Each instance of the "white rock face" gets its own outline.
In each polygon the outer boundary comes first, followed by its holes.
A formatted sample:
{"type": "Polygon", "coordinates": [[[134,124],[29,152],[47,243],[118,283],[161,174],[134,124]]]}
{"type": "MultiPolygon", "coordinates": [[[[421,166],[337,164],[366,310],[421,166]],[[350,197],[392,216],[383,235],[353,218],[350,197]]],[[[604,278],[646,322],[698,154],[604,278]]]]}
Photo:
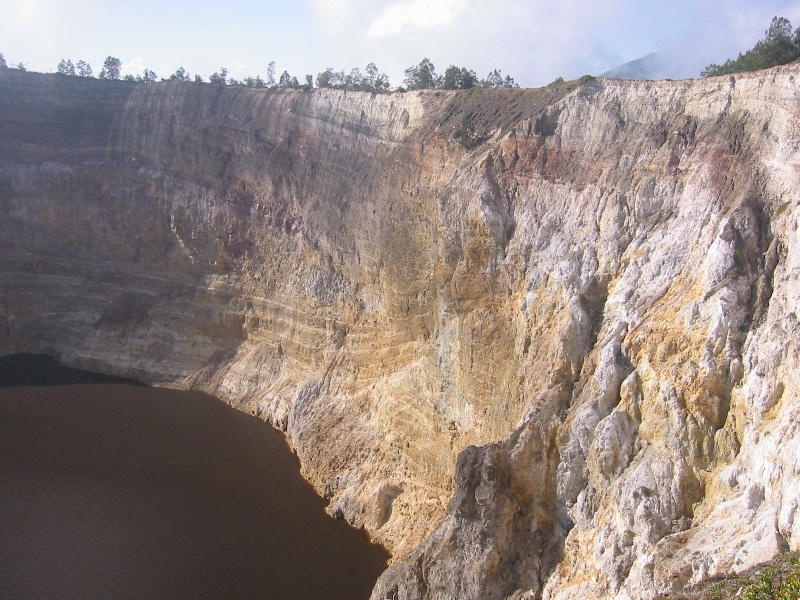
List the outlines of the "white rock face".
{"type": "MultiPolygon", "coordinates": [[[[798,208],[798,92],[795,67],[738,77],[690,82],[633,83],[604,81],[558,102],[558,123],[544,147],[571,157],[565,168],[592,171],[591,182],[565,189],[557,182],[534,179],[515,189],[516,231],[508,246],[506,261],[521,253],[527,284],[521,308],[528,322],[529,347],[550,346],[550,375],[525,394],[529,408],[512,435],[486,450],[493,458],[457,468],[456,492],[443,523],[415,553],[382,576],[372,598],[442,598],[649,599],[718,573],[742,570],[800,544],[797,534],[798,472],[797,320],[795,315],[798,208]],[[472,514],[463,513],[467,501],[478,505],[472,514]],[[491,493],[486,491],[486,473],[492,473],[491,493]],[[523,467],[510,457],[526,456],[523,467]],[[550,459],[532,459],[531,451],[550,459]],[[564,324],[552,326],[560,313],[564,324]]],[[[515,175],[520,176],[520,130],[499,142],[499,155],[512,155],[515,175]]],[[[528,358],[519,370],[538,364],[528,358]]]]}
{"type": "Polygon", "coordinates": [[[693,81],[642,82],[599,80],[528,90],[377,95],[324,91],[302,94],[171,84],[139,87],[91,82],[78,100],[56,79],[0,73],[0,101],[12,118],[0,141],[0,202],[8,218],[0,226],[0,350],[54,352],[70,363],[206,390],[284,427],[310,481],[331,500],[329,510],[368,530],[395,553],[395,562],[377,583],[373,599],[649,599],[720,572],[742,570],[783,550],[800,548],[800,404],[797,390],[800,286],[800,66],[787,66],[756,73],[693,81]],[[110,108],[89,125],[64,127],[57,111],[83,104],[110,108]]]}

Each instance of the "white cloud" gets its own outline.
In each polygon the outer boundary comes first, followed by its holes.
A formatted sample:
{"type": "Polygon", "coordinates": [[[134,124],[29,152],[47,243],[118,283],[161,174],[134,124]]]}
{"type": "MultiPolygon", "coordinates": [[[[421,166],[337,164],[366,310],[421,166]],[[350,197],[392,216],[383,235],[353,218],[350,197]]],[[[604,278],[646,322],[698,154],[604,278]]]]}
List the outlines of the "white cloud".
{"type": "Polygon", "coordinates": [[[21,25],[27,25],[41,20],[49,16],[53,11],[53,4],[48,0],[10,0],[12,1],[2,3],[4,16],[11,19],[21,25]]]}
{"type": "Polygon", "coordinates": [[[321,26],[338,31],[346,27],[350,22],[353,16],[354,10],[353,0],[310,0],[309,4],[313,15],[321,26]]]}
{"type": "Polygon", "coordinates": [[[131,60],[123,62],[121,72],[123,76],[128,75],[141,75],[145,69],[153,69],[142,57],[138,57],[131,60]]]}
{"type": "Polygon", "coordinates": [[[383,11],[369,26],[368,33],[370,37],[381,37],[394,35],[400,33],[405,27],[410,26],[422,28],[451,25],[467,6],[469,0],[413,0],[409,2],[399,2],[388,6],[383,11]]]}
{"type": "Polygon", "coordinates": [[[250,74],[247,71],[247,66],[243,63],[237,60],[233,60],[228,62],[224,65],[228,72],[229,76],[235,78],[241,78],[250,74]]]}

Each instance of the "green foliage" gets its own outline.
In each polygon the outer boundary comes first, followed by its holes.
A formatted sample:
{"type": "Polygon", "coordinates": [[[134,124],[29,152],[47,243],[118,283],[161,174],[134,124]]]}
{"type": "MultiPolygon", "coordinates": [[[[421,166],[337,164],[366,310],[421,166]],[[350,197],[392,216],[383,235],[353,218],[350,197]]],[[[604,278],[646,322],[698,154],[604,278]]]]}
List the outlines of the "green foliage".
{"type": "Polygon", "coordinates": [[[469,89],[478,85],[479,81],[475,71],[462,67],[452,65],[446,69],[441,86],[444,89],[469,89]]]}
{"type": "Polygon", "coordinates": [[[475,128],[472,122],[472,115],[468,114],[464,114],[460,125],[454,132],[453,137],[467,150],[474,148],[484,140],[476,134],[475,128]]]}
{"type": "Polygon", "coordinates": [[[357,90],[361,89],[362,84],[364,78],[359,68],[356,67],[351,69],[349,74],[345,76],[344,81],[344,89],[348,89],[357,90]]]}
{"type": "Polygon", "coordinates": [[[430,59],[426,57],[417,65],[412,65],[405,70],[404,87],[409,90],[432,89],[440,87],[439,77],[436,73],[435,67],[430,59]]]}
{"type": "Polygon", "coordinates": [[[794,556],[792,560],[793,570],[783,577],[775,569],[768,569],[764,571],[758,581],[743,590],[742,600],[800,600],[800,558],[794,556]]]}
{"type": "Polygon", "coordinates": [[[262,88],[266,85],[264,80],[260,76],[256,76],[255,78],[248,76],[243,80],[244,86],[262,88]]]}
{"type": "Polygon", "coordinates": [[[169,80],[178,81],[189,81],[190,77],[189,73],[181,66],[169,77],[169,80]]]}
{"type": "Polygon", "coordinates": [[[469,68],[450,65],[443,76],[438,76],[432,62],[426,56],[418,65],[414,65],[405,69],[404,88],[409,90],[432,89],[468,89],[479,86],[489,88],[518,88],[514,78],[508,75],[504,76],[500,69],[493,69],[484,80],[479,80],[475,72],[469,68]]]}
{"type": "Polygon", "coordinates": [[[763,38],[752,48],[744,53],[740,53],[736,59],[729,59],[722,64],[710,64],[701,73],[701,77],[715,76],[767,68],[788,63],[800,57],[800,27],[792,33],[792,27],[790,21],[784,17],[775,16],[772,21],[763,38]]]}
{"type": "Polygon", "coordinates": [[[330,88],[334,87],[335,80],[337,76],[336,72],[334,72],[332,68],[328,68],[324,71],[317,74],[316,80],[316,84],[318,88],[330,88]]]}
{"type": "MultiPolygon", "coordinates": [[[[287,89],[301,89],[301,85],[297,77],[292,76],[288,71],[284,70],[279,77],[277,87],[287,89]]],[[[265,86],[269,87],[268,82],[264,82],[265,86]]],[[[270,63],[270,65],[274,66],[274,63],[270,63]]],[[[269,74],[268,77],[269,80],[269,74]]]]}
{"type": "Polygon", "coordinates": [[[227,85],[227,79],[228,71],[226,67],[221,67],[218,71],[210,75],[209,82],[213,84],[223,85],[227,85]]]}
{"type": "Polygon", "coordinates": [[[104,62],[103,67],[100,72],[99,77],[101,79],[107,79],[116,80],[120,79],[120,74],[122,63],[119,58],[108,55],[104,62]]]}
{"type": "Polygon", "coordinates": [[[518,88],[519,86],[511,76],[507,75],[504,77],[500,69],[495,69],[487,75],[487,78],[481,81],[481,87],[498,88],[518,88]]]}
{"type": "Polygon", "coordinates": [[[482,88],[480,87],[475,87],[471,89],[464,95],[463,99],[465,102],[468,101],[475,96],[480,93],[480,92],[482,88]]]}
{"type": "Polygon", "coordinates": [[[149,69],[145,69],[141,76],[137,77],[137,81],[144,83],[152,83],[156,82],[158,78],[156,73],[149,69]]]}
{"type": "Polygon", "coordinates": [[[146,83],[153,83],[157,82],[158,78],[157,74],[153,71],[149,69],[144,69],[141,75],[135,75],[129,74],[125,75],[122,79],[127,82],[146,83]]]}
{"type": "Polygon", "coordinates": [[[784,596],[781,600],[796,600],[800,599],[800,558],[795,558],[792,562],[795,568],[786,578],[784,582],[782,592],[784,596]]]}
{"type": "Polygon", "coordinates": [[[363,82],[363,89],[366,91],[370,91],[379,92],[388,91],[390,87],[390,82],[387,73],[382,73],[374,63],[371,62],[366,65],[366,76],[363,82]]]}
{"type": "Polygon", "coordinates": [[[62,75],[69,76],[75,76],[76,74],[75,68],[71,60],[62,58],[57,67],[57,72],[62,75]]]}
{"type": "Polygon", "coordinates": [[[385,73],[382,73],[374,63],[368,63],[363,74],[359,68],[353,68],[347,74],[343,70],[335,71],[329,67],[324,71],[319,73],[316,78],[317,87],[359,91],[381,92],[388,91],[390,84],[388,77],[385,73]]]}
{"type": "MultiPolygon", "coordinates": [[[[380,71],[373,61],[368,63],[364,71],[357,67],[348,71],[329,68],[317,74],[316,79],[308,73],[302,82],[284,70],[276,81],[276,61],[270,61],[267,67],[266,78],[249,76],[240,81],[229,77],[225,66],[209,76],[209,83],[220,85],[243,85],[256,88],[289,88],[307,91],[316,87],[377,93],[390,92],[392,86],[387,74],[380,71]]],[[[450,65],[443,75],[439,75],[431,60],[425,56],[421,62],[406,69],[404,86],[396,88],[397,92],[428,89],[467,90],[480,87],[499,88],[519,88],[512,77],[503,75],[499,69],[492,70],[485,79],[479,79],[475,71],[466,67],[450,65]]],[[[128,74],[121,77],[122,62],[118,57],[107,56],[98,77],[102,79],[123,80],[131,82],[149,83],[157,80],[156,74],[147,68],[141,75],[128,74]]],[[[80,60],[73,64],[71,60],[62,58],[57,67],[58,74],[68,76],[93,77],[92,67],[87,62],[80,60]]],[[[182,65],[164,81],[184,81],[205,82],[200,75],[191,76],[182,65]]],[[[8,68],[4,57],[0,53],[0,69],[8,68]]],[[[17,68],[24,71],[24,64],[18,63],[17,68]]]]}
{"type": "Polygon", "coordinates": [[[76,72],[79,77],[93,77],[93,72],[90,64],[82,60],[79,60],[76,65],[76,72]]]}

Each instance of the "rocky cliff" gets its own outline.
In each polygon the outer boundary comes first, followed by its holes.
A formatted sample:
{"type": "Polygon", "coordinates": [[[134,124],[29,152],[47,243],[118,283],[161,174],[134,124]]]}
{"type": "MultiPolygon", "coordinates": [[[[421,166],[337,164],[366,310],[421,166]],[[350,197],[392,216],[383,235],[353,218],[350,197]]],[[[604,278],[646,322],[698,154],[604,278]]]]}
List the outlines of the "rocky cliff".
{"type": "Polygon", "coordinates": [[[326,90],[278,92],[177,82],[143,85],[3,71],[0,83],[0,351],[53,353],[69,364],[164,384],[207,390],[284,428],[306,475],[330,501],[329,511],[368,529],[396,558],[372,594],[377,599],[647,599],[717,573],[740,570],[800,543],[800,408],[797,373],[800,301],[800,66],[696,81],[639,82],[589,79],[532,90],[481,90],[380,95],[326,90]]]}

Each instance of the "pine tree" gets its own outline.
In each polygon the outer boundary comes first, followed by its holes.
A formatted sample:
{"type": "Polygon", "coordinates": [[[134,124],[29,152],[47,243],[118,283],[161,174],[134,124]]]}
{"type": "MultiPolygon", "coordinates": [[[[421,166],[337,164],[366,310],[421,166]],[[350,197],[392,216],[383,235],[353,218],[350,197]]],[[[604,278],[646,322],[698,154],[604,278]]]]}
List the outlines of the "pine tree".
{"type": "Polygon", "coordinates": [[[404,82],[406,89],[412,90],[425,89],[431,89],[439,87],[439,78],[436,73],[435,67],[430,59],[426,57],[417,65],[414,65],[406,69],[404,82]]]}
{"type": "Polygon", "coordinates": [[[452,64],[445,72],[442,83],[443,89],[469,89],[476,86],[479,81],[475,72],[465,67],[458,67],[452,64]]]}
{"type": "Polygon", "coordinates": [[[152,83],[156,82],[158,78],[156,73],[152,70],[148,69],[145,69],[142,74],[138,79],[140,82],[147,83],[152,83]]]}
{"type": "Polygon", "coordinates": [[[800,58],[800,27],[793,33],[790,21],[784,17],[775,16],[762,39],[755,44],[752,48],[744,53],[740,53],[736,59],[729,59],[721,64],[711,63],[701,73],[701,77],[716,76],[746,71],[762,69],[791,62],[800,58]]]}
{"type": "Polygon", "coordinates": [[[122,63],[119,58],[108,55],[104,62],[103,68],[101,70],[99,76],[100,79],[105,79],[116,80],[120,79],[120,75],[122,63]]]}
{"type": "Polygon", "coordinates": [[[57,67],[57,73],[68,76],[76,76],[75,68],[71,60],[62,58],[57,67]]]}
{"type": "Polygon", "coordinates": [[[375,64],[371,62],[366,65],[365,90],[378,92],[387,90],[390,86],[388,77],[385,73],[381,73],[375,64]]]}
{"type": "Polygon", "coordinates": [[[93,77],[93,72],[90,64],[82,60],[79,60],[76,65],[77,75],[81,77],[93,77]]]}
{"type": "Polygon", "coordinates": [[[213,84],[226,85],[227,83],[227,76],[228,72],[226,67],[221,67],[219,71],[212,74],[209,78],[209,82],[213,84]]]}
{"type": "Polygon", "coordinates": [[[511,76],[507,75],[504,77],[500,69],[495,69],[488,74],[487,78],[481,81],[480,84],[482,87],[501,88],[518,88],[519,86],[511,76]]]}
{"type": "Polygon", "coordinates": [[[344,89],[349,90],[359,90],[363,89],[364,83],[364,78],[359,68],[358,67],[351,69],[350,73],[345,77],[344,85],[344,89]]]}
{"type": "Polygon", "coordinates": [[[190,77],[189,73],[181,66],[170,76],[169,80],[182,81],[189,81],[190,77]]]}
{"type": "Polygon", "coordinates": [[[316,83],[318,88],[333,88],[337,86],[338,80],[337,73],[333,69],[329,67],[324,71],[319,73],[316,78],[316,83]]]}

